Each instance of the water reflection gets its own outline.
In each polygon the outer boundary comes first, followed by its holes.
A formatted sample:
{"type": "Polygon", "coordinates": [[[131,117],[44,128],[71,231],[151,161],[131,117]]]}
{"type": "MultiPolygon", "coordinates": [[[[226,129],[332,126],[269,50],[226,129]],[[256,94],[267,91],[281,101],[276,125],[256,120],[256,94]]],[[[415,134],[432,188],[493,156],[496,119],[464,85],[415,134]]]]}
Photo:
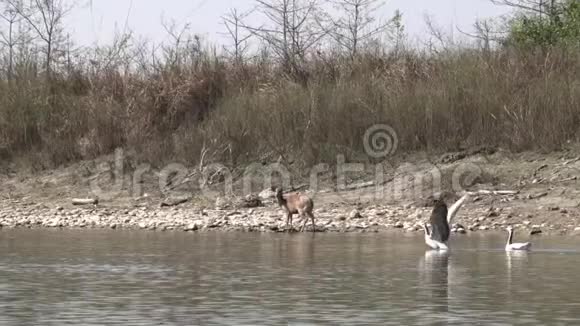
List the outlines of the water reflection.
{"type": "MultiPolygon", "coordinates": [[[[516,321],[531,324],[580,324],[578,317],[580,284],[576,282],[580,269],[578,251],[570,251],[565,254],[545,252],[526,253],[491,250],[499,241],[486,242],[476,237],[462,237],[454,241],[455,250],[448,252],[426,251],[421,237],[410,235],[283,234],[263,235],[238,233],[220,234],[93,232],[0,231],[0,325],[56,325],[71,324],[94,325],[420,325],[512,324],[516,321]]],[[[562,242],[545,238],[544,244],[556,249],[562,242]]],[[[578,243],[569,241],[568,246],[578,248],[578,243]]]]}
{"type": "Polygon", "coordinates": [[[529,253],[526,251],[506,251],[506,263],[508,271],[513,272],[511,271],[516,271],[521,270],[528,260],[529,258],[529,253]]]}
{"type": "Polygon", "coordinates": [[[528,260],[529,256],[527,251],[505,251],[506,263],[506,269],[507,274],[506,278],[508,297],[513,300],[513,287],[512,283],[516,282],[520,279],[526,277],[526,267],[528,260]]]}
{"type": "Polygon", "coordinates": [[[429,309],[432,313],[427,317],[429,320],[429,325],[448,325],[450,321],[450,307],[451,301],[450,288],[450,255],[449,251],[427,250],[421,260],[423,277],[421,286],[423,290],[425,300],[429,303],[429,309]]]}

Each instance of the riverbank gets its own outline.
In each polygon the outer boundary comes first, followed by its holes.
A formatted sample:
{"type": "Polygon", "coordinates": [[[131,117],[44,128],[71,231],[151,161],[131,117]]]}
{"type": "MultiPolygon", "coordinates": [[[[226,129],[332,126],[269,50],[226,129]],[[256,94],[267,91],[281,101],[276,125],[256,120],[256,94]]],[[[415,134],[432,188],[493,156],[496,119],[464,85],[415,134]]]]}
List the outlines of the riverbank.
{"type": "MultiPolygon", "coordinates": [[[[190,204],[182,207],[159,207],[144,205],[140,207],[101,207],[95,204],[88,207],[65,207],[56,205],[38,204],[24,200],[3,200],[0,204],[0,228],[120,229],[158,231],[207,232],[214,231],[271,232],[286,232],[286,219],[283,211],[271,203],[266,207],[231,209],[211,209],[197,208],[190,204]]],[[[520,207],[505,207],[487,208],[481,197],[471,198],[460,210],[451,231],[461,234],[472,232],[499,231],[512,224],[522,234],[577,234],[580,230],[577,223],[579,213],[577,209],[547,207],[544,211],[528,212],[520,207]]],[[[428,221],[431,208],[412,205],[397,206],[371,205],[363,205],[358,208],[341,205],[326,205],[315,210],[317,232],[382,232],[389,231],[412,232],[422,232],[422,224],[428,221]]],[[[294,232],[300,228],[303,221],[295,214],[293,221],[294,232]]],[[[308,221],[305,231],[312,232],[312,226],[308,221]]]]}
{"type": "MultiPolygon", "coordinates": [[[[157,173],[145,178],[141,184],[143,195],[135,198],[129,191],[121,192],[95,205],[75,206],[70,199],[77,197],[91,197],[90,179],[85,171],[88,164],[84,163],[42,173],[2,175],[0,181],[3,186],[0,192],[0,226],[4,228],[79,228],[134,229],[154,231],[204,232],[209,231],[285,232],[286,218],[283,211],[274,203],[271,197],[262,195],[255,208],[229,203],[226,195],[218,194],[215,198],[204,196],[188,183],[174,189],[172,194],[185,196],[185,200],[168,203],[168,195],[154,190],[160,186],[157,173]]],[[[580,187],[577,179],[580,169],[580,160],[574,152],[546,155],[528,153],[516,155],[503,153],[464,155],[447,155],[439,160],[436,166],[442,177],[443,189],[449,172],[476,166],[480,172],[479,176],[472,178],[463,191],[510,190],[510,194],[484,194],[471,196],[456,216],[454,231],[459,233],[497,231],[511,225],[520,230],[519,234],[580,234],[580,187]]],[[[406,158],[414,164],[398,162],[397,169],[387,175],[386,189],[379,195],[371,176],[360,175],[351,179],[347,188],[339,191],[332,186],[331,178],[321,177],[319,191],[314,194],[304,189],[315,201],[316,232],[380,232],[396,230],[403,232],[422,232],[422,224],[428,221],[431,208],[424,205],[424,196],[414,195],[416,180],[426,174],[432,175],[433,161],[418,157],[406,158]]],[[[292,224],[297,230],[303,223],[296,214],[292,224]]],[[[426,182],[422,194],[428,194],[433,187],[426,182]]],[[[102,190],[114,188],[106,183],[101,183],[102,190]]],[[[312,232],[311,224],[307,222],[306,231],[312,232]]]]}

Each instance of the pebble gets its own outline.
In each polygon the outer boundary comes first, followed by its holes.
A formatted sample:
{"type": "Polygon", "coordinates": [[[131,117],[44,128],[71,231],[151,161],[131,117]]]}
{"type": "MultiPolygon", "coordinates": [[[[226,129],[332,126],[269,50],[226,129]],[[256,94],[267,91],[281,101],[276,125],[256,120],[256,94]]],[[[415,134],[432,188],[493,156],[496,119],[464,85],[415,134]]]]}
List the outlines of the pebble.
{"type": "MultiPolygon", "coordinates": [[[[212,209],[190,209],[182,207],[175,207],[162,209],[155,206],[137,206],[130,208],[97,207],[83,208],[50,207],[42,205],[26,206],[19,204],[12,204],[0,201],[0,227],[13,228],[56,228],[133,229],[188,232],[218,230],[226,231],[271,232],[285,232],[286,217],[277,205],[269,204],[262,208],[230,209],[217,211],[212,209]]],[[[407,209],[402,207],[374,205],[359,209],[348,207],[319,207],[315,212],[317,230],[324,232],[377,232],[394,228],[409,232],[422,231],[422,225],[430,209],[411,207],[407,209]]],[[[455,224],[451,228],[452,233],[463,234],[472,231],[484,231],[500,228],[507,223],[505,218],[494,220],[485,216],[489,211],[485,210],[474,210],[458,219],[465,225],[455,224]]],[[[513,218],[514,222],[509,224],[517,225],[522,222],[530,230],[538,228],[545,231],[562,228],[562,225],[532,224],[530,218],[516,213],[513,218]]],[[[301,226],[302,220],[298,215],[294,215],[293,222],[295,230],[301,226]]],[[[566,230],[580,232],[580,226],[576,227],[573,223],[566,230]]],[[[305,230],[311,231],[310,222],[305,230]]]]}
{"type": "Polygon", "coordinates": [[[535,235],[543,233],[541,232],[543,231],[539,228],[534,227],[531,231],[530,234],[531,235],[535,235]]]}
{"type": "Polygon", "coordinates": [[[358,219],[362,218],[362,216],[359,211],[355,209],[356,210],[352,210],[349,215],[349,219],[358,219]]]}
{"type": "Polygon", "coordinates": [[[489,212],[487,216],[490,217],[498,217],[499,215],[499,213],[498,212],[494,210],[494,211],[489,212]]]}

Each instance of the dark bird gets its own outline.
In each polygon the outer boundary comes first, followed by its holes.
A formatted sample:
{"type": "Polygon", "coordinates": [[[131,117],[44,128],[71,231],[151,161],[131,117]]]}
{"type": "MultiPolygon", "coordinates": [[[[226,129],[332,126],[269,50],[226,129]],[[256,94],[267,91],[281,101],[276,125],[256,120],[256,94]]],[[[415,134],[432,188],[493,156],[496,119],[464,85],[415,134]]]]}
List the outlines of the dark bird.
{"type": "Polygon", "coordinates": [[[434,207],[431,214],[430,222],[432,229],[430,233],[431,238],[436,241],[443,243],[447,242],[449,238],[450,233],[450,229],[447,218],[448,213],[448,209],[446,204],[442,198],[439,198],[434,200],[434,207]]]}
{"type": "Polygon", "coordinates": [[[457,213],[459,209],[469,197],[469,193],[467,193],[453,204],[449,210],[445,202],[445,196],[441,194],[433,199],[430,203],[434,206],[430,217],[431,231],[424,223],[425,240],[426,244],[433,249],[444,250],[449,249],[447,244],[450,234],[450,225],[454,217],[457,213]]]}

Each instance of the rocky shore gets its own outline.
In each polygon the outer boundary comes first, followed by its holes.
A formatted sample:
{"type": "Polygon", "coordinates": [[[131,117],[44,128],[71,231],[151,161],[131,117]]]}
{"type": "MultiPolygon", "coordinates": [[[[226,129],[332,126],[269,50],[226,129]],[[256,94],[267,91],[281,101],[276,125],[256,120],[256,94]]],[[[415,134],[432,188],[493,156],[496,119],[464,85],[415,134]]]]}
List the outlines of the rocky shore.
{"type": "MultiPolygon", "coordinates": [[[[192,232],[217,231],[266,232],[285,232],[286,219],[283,211],[274,205],[264,207],[237,209],[201,209],[185,205],[176,207],[156,207],[150,206],[125,208],[101,207],[95,205],[80,207],[63,207],[4,200],[0,202],[0,228],[55,228],[78,229],[114,229],[192,232]]],[[[317,232],[380,232],[392,230],[403,232],[423,232],[422,225],[427,222],[430,214],[430,208],[426,207],[370,205],[366,207],[322,207],[315,210],[317,232]]],[[[518,213],[510,209],[489,209],[468,204],[460,210],[451,231],[462,234],[472,232],[497,231],[504,230],[507,225],[511,225],[522,233],[527,232],[531,234],[550,233],[563,234],[580,232],[580,228],[573,217],[568,223],[555,224],[536,220],[531,214],[518,213]]],[[[294,231],[298,230],[304,222],[295,214],[293,221],[294,231]]],[[[570,213],[566,210],[562,209],[553,212],[563,216],[570,213]]],[[[305,231],[312,232],[312,225],[308,222],[305,231]]]]}
{"type": "MultiPolygon", "coordinates": [[[[131,173],[123,183],[125,188],[117,188],[113,178],[99,181],[100,188],[110,199],[94,200],[87,175],[92,175],[89,163],[85,162],[30,175],[22,174],[0,175],[0,229],[27,228],[106,229],[190,232],[221,231],[264,232],[284,232],[286,221],[284,213],[273,201],[272,192],[266,190],[247,196],[238,195],[228,199],[201,196],[191,182],[182,184],[171,191],[171,196],[159,190],[159,178],[153,174],[144,179],[135,192],[130,182],[131,173]]],[[[478,166],[481,172],[470,179],[468,190],[480,194],[470,198],[460,210],[454,221],[453,230],[458,233],[502,232],[510,224],[521,234],[549,234],[580,235],[580,157],[575,152],[550,154],[524,153],[517,155],[502,152],[492,155],[459,156],[450,161],[447,156],[439,166],[442,188],[447,189],[451,173],[465,164],[478,166]]],[[[377,198],[373,186],[368,186],[371,176],[352,178],[346,190],[337,191],[332,178],[322,179],[314,200],[314,213],[316,217],[316,232],[423,232],[422,225],[429,220],[431,209],[419,201],[425,198],[403,196],[399,198],[396,194],[414,194],[423,190],[432,190],[428,182],[417,188],[416,180],[429,180],[434,165],[418,157],[411,160],[414,164],[395,171],[386,188],[398,190],[377,198]]],[[[292,225],[298,230],[304,222],[295,214],[292,225]]],[[[110,158],[103,158],[92,163],[111,163],[110,158]]],[[[307,222],[306,231],[312,232],[311,224],[307,222]]],[[[263,180],[258,178],[255,183],[260,186],[263,180]]],[[[243,186],[238,179],[237,190],[243,186]]]]}

